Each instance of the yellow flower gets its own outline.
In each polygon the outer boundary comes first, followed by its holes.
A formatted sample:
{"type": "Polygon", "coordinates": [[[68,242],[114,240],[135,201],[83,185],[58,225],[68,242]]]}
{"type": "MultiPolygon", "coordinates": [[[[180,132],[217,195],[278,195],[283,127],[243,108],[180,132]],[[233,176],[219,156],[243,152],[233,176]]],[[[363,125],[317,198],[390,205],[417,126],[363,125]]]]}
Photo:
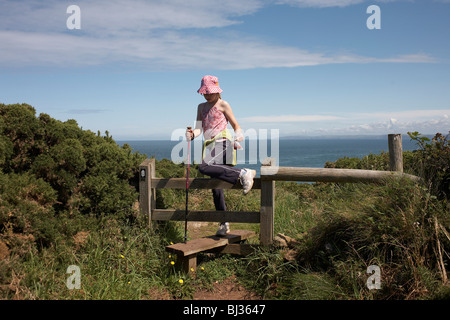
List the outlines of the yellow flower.
{"type": "Polygon", "coordinates": [[[170,264],[173,265],[176,263],[173,261],[171,261],[170,264]]]}
{"type": "Polygon", "coordinates": [[[122,255],[119,256],[122,258],[124,258],[124,256],[122,255]]]}
{"type": "Polygon", "coordinates": [[[201,267],[201,270],[204,271],[204,267],[201,267]]]}
{"type": "Polygon", "coordinates": [[[184,283],[183,279],[179,279],[179,283],[182,284],[184,283]]]}
{"type": "Polygon", "coordinates": [[[194,268],[190,268],[190,271],[193,272],[194,272],[194,268]]]}
{"type": "Polygon", "coordinates": [[[170,253],[168,257],[171,258],[171,257],[170,253]]]}
{"type": "Polygon", "coordinates": [[[173,242],[170,242],[170,245],[173,245],[173,242]]]}

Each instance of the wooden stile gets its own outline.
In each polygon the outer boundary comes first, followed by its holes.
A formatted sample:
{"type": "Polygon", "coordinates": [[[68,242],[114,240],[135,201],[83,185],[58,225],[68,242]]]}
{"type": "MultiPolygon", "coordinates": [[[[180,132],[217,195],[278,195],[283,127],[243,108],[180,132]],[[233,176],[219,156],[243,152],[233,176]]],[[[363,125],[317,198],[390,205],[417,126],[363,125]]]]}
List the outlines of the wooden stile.
{"type": "MultiPolygon", "coordinates": [[[[261,177],[254,180],[253,189],[261,189],[261,204],[260,211],[250,212],[218,211],[188,211],[188,221],[232,222],[243,223],[260,223],[260,244],[269,245],[273,244],[274,230],[275,196],[275,181],[285,181],[332,182],[345,183],[349,182],[384,183],[390,179],[405,177],[419,182],[419,177],[403,173],[402,150],[401,134],[389,134],[390,167],[391,171],[383,171],[325,168],[283,167],[278,167],[273,159],[269,158],[264,160],[261,167],[261,177]]],[[[139,192],[140,214],[148,215],[150,227],[153,221],[160,220],[166,221],[170,220],[183,221],[185,210],[156,209],[156,189],[170,188],[177,189],[186,189],[186,178],[172,178],[168,179],[155,177],[155,159],[146,159],[139,167],[140,173],[139,192]]],[[[242,189],[240,182],[235,185],[216,179],[200,178],[192,178],[189,182],[189,189],[242,189]]],[[[230,241],[227,248],[218,241],[214,243],[223,252],[244,252],[243,247],[231,247],[230,241]]],[[[196,256],[188,259],[187,265],[191,266],[196,264],[196,256]]],[[[209,250],[208,245],[204,245],[202,249],[209,250]]]]}

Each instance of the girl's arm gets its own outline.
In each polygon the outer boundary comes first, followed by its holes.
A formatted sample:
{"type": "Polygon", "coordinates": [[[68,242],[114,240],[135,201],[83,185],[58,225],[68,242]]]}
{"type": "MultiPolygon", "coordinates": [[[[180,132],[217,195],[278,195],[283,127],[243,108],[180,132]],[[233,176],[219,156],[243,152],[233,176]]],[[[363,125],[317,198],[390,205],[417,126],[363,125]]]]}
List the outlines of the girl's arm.
{"type": "Polygon", "coordinates": [[[196,122],[194,130],[187,130],[187,138],[189,138],[188,135],[188,131],[190,136],[190,137],[191,140],[198,136],[202,133],[202,123],[201,114],[202,104],[198,105],[196,122]]]}
{"type": "Polygon", "coordinates": [[[242,130],[237,121],[232,111],[231,107],[227,102],[222,100],[221,107],[222,111],[235,131],[236,137],[236,141],[242,141],[244,137],[243,138],[242,130]]]}

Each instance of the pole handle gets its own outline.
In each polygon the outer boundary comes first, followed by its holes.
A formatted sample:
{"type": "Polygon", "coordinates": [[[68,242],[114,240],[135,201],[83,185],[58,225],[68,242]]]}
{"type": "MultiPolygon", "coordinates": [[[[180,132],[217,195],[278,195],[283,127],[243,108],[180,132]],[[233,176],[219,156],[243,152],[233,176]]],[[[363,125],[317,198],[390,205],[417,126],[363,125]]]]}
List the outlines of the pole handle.
{"type": "MultiPolygon", "coordinates": [[[[191,126],[187,126],[187,130],[191,130],[193,128],[191,126]]],[[[194,138],[194,134],[192,132],[192,140],[194,138]]],[[[191,140],[188,140],[188,144],[190,141],[191,140]]]]}

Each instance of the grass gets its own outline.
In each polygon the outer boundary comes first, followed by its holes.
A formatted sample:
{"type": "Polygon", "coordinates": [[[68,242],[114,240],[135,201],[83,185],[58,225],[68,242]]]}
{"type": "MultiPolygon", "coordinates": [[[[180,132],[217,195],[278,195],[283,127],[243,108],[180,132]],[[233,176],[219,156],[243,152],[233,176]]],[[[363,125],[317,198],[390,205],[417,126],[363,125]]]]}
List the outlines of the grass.
{"type": "MultiPolygon", "coordinates": [[[[238,282],[267,299],[442,299],[450,297],[450,288],[443,282],[445,269],[448,269],[450,240],[442,230],[450,230],[449,204],[438,200],[422,187],[404,181],[396,182],[392,181],[382,186],[363,184],[333,184],[329,183],[303,184],[283,182],[276,182],[275,234],[280,232],[297,239],[298,243],[293,249],[296,259],[292,261],[285,259],[286,249],[274,247],[260,248],[247,257],[217,256],[199,255],[199,269],[195,275],[186,275],[177,271],[171,263],[175,258],[163,250],[167,244],[182,241],[184,233],[184,224],[175,222],[158,223],[152,231],[148,229],[145,217],[136,218],[131,210],[114,216],[98,217],[75,216],[67,217],[63,221],[74,228],[71,233],[61,235],[50,246],[38,248],[32,242],[28,243],[30,250],[25,250],[21,247],[11,248],[9,258],[0,261],[0,297],[9,299],[191,299],[195,290],[212,288],[212,284],[235,275],[238,282]],[[369,290],[366,285],[368,265],[378,265],[381,270],[382,290],[369,290]],[[81,270],[81,290],[69,290],[66,286],[68,265],[78,265],[81,270]]],[[[260,193],[256,189],[244,198],[239,190],[226,190],[226,200],[230,210],[258,210],[260,193]]],[[[213,208],[210,191],[204,190],[193,190],[190,203],[192,210],[213,208]]],[[[164,199],[167,206],[184,208],[184,198],[174,193],[164,199]]],[[[232,228],[242,228],[259,231],[258,224],[232,224],[232,228]]]]}
{"type": "MultiPolygon", "coordinates": [[[[405,180],[389,181],[382,185],[318,183],[312,184],[276,182],[275,211],[275,233],[281,232],[295,239],[295,245],[289,248],[261,247],[252,254],[242,258],[201,255],[199,271],[195,274],[183,275],[174,268],[175,260],[163,248],[170,243],[183,241],[183,222],[156,223],[150,231],[146,217],[139,217],[132,207],[137,198],[138,165],[147,157],[133,152],[127,144],[120,148],[108,134],[104,136],[80,129],[74,119],[63,123],[43,114],[36,117],[34,108],[28,105],[1,105],[0,154],[0,299],[191,299],[197,288],[208,288],[230,276],[266,299],[442,299],[450,297],[448,282],[450,235],[449,196],[450,148],[446,137],[439,133],[431,140],[414,131],[408,135],[420,145],[420,150],[403,153],[405,172],[421,176],[424,184],[415,185],[405,180]],[[366,285],[367,267],[377,265],[381,271],[381,290],[369,290],[366,285]],[[73,291],[66,287],[67,267],[77,265],[81,274],[81,288],[73,291]]],[[[360,158],[341,158],[325,167],[388,170],[388,153],[360,158]]],[[[244,198],[239,190],[227,190],[225,195],[229,211],[260,211],[260,191],[254,190],[244,198]]],[[[157,208],[184,209],[184,190],[156,190],[157,208]]],[[[192,190],[189,207],[194,210],[214,210],[211,192],[207,190],[192,190]]],[[[185,166],[164,159],[156,163],[157,177],[185,177],[185,166]]],[[[242,228],[259,231],[258,224],[232,224],[232,228],[242,228]]],[[[192,177],[201,177],[195,164],[190,171],[192,177]]]]}

